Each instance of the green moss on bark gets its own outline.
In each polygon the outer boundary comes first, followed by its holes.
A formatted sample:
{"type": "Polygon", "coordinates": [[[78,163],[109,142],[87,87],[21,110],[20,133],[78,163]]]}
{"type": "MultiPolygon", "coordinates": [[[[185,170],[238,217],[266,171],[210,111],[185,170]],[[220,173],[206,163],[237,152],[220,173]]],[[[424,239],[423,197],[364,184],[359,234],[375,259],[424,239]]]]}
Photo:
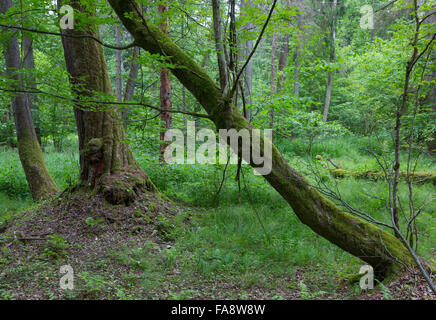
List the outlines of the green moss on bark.
{"type": "MultiPolygon", "coordinates": [[[[124,142],[125,134],[121,121],[119,110],[113,105],[108,104],[91,106],[87,103],[79,103],[75,107],[75,112],[79,138],[80,160],[81,173],[80,177],[82,185],[102,192],[108,201],[114,204],[124,203],[129,204],[133,201],[138,192],[145,190],[150,191],[157,191],[143,170],[141,170],[128,145],[124,142]]],[[[84,5],[80,0],[72,0],[68,2],[76,11],[84,14],[78,16],[78,22],[83,24],[81,28],[62,31],[73,36],[62,38],[67,69],[71,76],[70,79],[72,87],[78,97],[99,100],[93,96],[106,95],[108,100],[115,99],[103,51],[101,44],[88,37],[81,37],[86,34],[100,39],[98,29],[91,20],[79,21],[85,17],[95,15],[97,6],[91,3],[84,5]]]]}
{"type": "Polygon", "coordinates": [[[18,147],[20,159],[26,176],[33,200],[37,201],[47,197],[59,191],[55,183],[49,173],[44,161],[42,152],[39,144],[37,140],[29,134],[21,135],[18,143],[18,147]]]}

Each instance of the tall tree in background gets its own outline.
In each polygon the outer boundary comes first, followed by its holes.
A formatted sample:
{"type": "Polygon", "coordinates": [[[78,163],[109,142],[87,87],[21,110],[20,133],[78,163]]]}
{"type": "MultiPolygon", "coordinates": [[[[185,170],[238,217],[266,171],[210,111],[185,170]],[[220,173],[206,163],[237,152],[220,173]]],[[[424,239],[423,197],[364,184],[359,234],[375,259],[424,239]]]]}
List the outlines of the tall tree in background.
{"type": "Polygon", "coordinates": [[[115,204],[130,204],[140,192],[147,190],[152,191],[156,190],[146,174],[139,166],[132,154],[128,145],[124,142],[125,134],[118,110],[109,104],[89,103],[97,95],[105,94],[110,99],[114,99],[114,96],[101,44],[88,36],[100,38],[98,28],[88,18],[95,15],[95,5],[83,5],[80,0],[69,0],[62,3],[71,5],[75,11],[76,25],[82,25],[71,30],[63,30],[62,41],[67,69],[69,74],[72,90],[78,100],[74,109],[79,140],[80,162],[80,179],[82,187],[94,189],[103,194],[108,202],[115,204]]]}
{"type": "MultiPolygon", "coordinates": [[[[278,70],[277,89],[277,93],[281,93],[282,91],[283,84],[285,80],[285,76],[284,69],[286,69],[289,52],[289,43],[291,36],[292,35],[288,32],[287,32],[283,35],[282,35],[280,47],[279,51],[278,70]]],[[[288,8],[292,6],[291,0],[286,0],[286,4],[285,4],[288,8]]],[[[289,21],[286,22],[289,26],[292,23],[289,21]]]]}
{"type": "MultiPolygon", "coordinates": [[[[277,35],[275,31],[273,34],[272,40],[271,61],[271,102],[274,97],[275,93],[276,70],[276,62],[277,42],[277,35]]],[[[274,110],[272,107],[269,112],[269,124],[271,129],[273,129],[274,125],[274,110]]]]}
{"type": "MultiPolygon", "coordinates": [[[[170,72],[168,68],[162,68],[160,72],[160,106],[161,110],[166,110],[171,111],[172,107],[172,90],[170,76],[170,72]]],[[[161,161],[164,162],[163,156],[167,146],[167,143],[164,139],[166,131],[172,127],[172,112],[163,111],[161,114],[161,122],[162,120],[160,137],[161,141],[160,151],[161,157],[161,161]]],[[[167,15],[169,8],[169,4],[159,4],[160,21],[159,26],[160,30],[165,34],[169,34],[169,16],[167,15]]]]}
{"type": "MultiPolygon", "coordinates": [[[[130,65],[128,78],[126,82],[124,95],[123,100],[125,102],[133,100],[138,73],[140,68],[140,64],[136,62],[140,52],[139,48],[135,46],[132,51],[132,56],[130,61],[130,65]]],[[[128,116],[131,110],[127,109],[122,112],[123,123],[125,128],[127,127],[128,116]]]]}
{"type": "Polygon", "coordinates": [[[281,44],[280,48],[278,64],[278,70],[277,89],[277,93],[281,93],[282,92],[283,84],[285,80],[285,75],[284,70],[287,65],[287,63],[289,52],[289,45],[290,35],[291,34],[287,33],[286,34],[282,36],[281,44]]]}
{"type": "MultiPolygon", "coordinates": [[[[331,9],[326,11],[329,11],[328,17],[329,21],[329,36],[328,34],[329,39],[328,44],[329,42],[329,58],[330,68],[335,61],[335,54],[336,32],[337,8],[338,0],[333,0],[333,3],[327,2],[328,5],[331,5],[331,9]]],[[[323,121],[326,123],[331,100],[331,94],[333,86],[333,71],[329,70],[328,74],[328,78],[326,90],[325,100],[323,114],[323,121]]]]}
{"type": "MultiPolygon", "coordinates": [[[[344,250],[360,258],[373,266],[378,277],[383,278],[403,268],[398,260],[408,265],[414,265],[413,257],[402,243],[390,233],[358,217],[345,212],[325,197],[311,185],[308,181],[286,162],[278,150],[272,145],[272,172],[264,177],[283,197],[292,207],[294,212],[300,220],[318,234],[324,237],[344,250]]],[[[226,119],[227,114],[223,102],[223,92],[203,69],[145,17],[140,12],[135,1],[109,0],[109,2],[124,25],[136,40],[136,44],[151,53],[171,57],[171,61],[176,67],[169,68],[179,80],[196,98],[207,112],[218,129],[225,128],[229,125],[236,130],[247,129],[252,139],[254,133],[252,128],[236,108],[231,109],[230,119],[226,119]]],[[[261,145],[271,142],[260,135],[261,145]]],[[[249,159],[244,159],[254,167],[258,166],[249,159]]]]}
{"type": "MultiPolygon", "coordinates": [[[[33,44],[33,39],[28,36],[24,36],[22,42],[23,62],[23,66],[27,71],[26,83],[27,83],[29,88],[36,90],[36,81],[32,71],[34,71],[35,67],[34,55],[33,44]]],[[[35,94],[27,93],[28,104],[30,108],[35,129],[36,136],[39,143],[41,146],[41,132],[40,123],[39,108],[37,104],[37,97],[35,94]]]]}
{"type": "MultiPolygon", "coordinates": [[[[57,187],[47,169],[44,160],[42,151],[36,134],[31,115],[29,94],[24,93],[23,82],[22,67],[19,43],[17,38],[11,31],[11,37],[7,40],[4,55],[7,74],[11,81],[11,91],[15,91],[14,97],[12,102],[18,145],[18,149],[20,158],[33,199],[37,201],[58,191],[57,187]]],[[[12,0],[0,0],[0,14],[5,14],[12,6],[12,0]]],[[[29,44],[27,44],[26,52],[29,52],[29,44]]]]}
{"type": "MultiPolygon", "coordinates": [[[[428,104],[430,106],[429,111],[432,115],[433,121],[436,121],[436,85],[432,84],[430,91],[423,101],[424,104],[428,104]]],[[[433,25],[436,21],[436,5],[432,5],[434,6],[427,8],[429,9],[422,13],[420,18],[425,19],[424,26],[429,26],[433,25]]],[[[435,132],[432,140],[427,141],[427,148],[431,153],[436,154],[436,132],[435,132]]],[[[428,70],[424,78],[430,83],[436,79],[436,71],[433,67],[433,69],[428,70]]],[[[434,49],[431,53],[430,60],[435,61],[436,59],[436,53],[434,49]]],[[[418,0],[419,6],[420,6],[425,4],[425,0],[418,0]]],[[[429,32],[427,36],[430,39],[435,33],[429,32]]]]}
{"type": "Polygon", "coordinates": [[[234,97],[230,99],[225,99],[222,97],[227,97],[231,88],[228,62],[229,60],[227,49],[225,45],[224,36],[225,31],[221,16],[220,0],[211,0],[213,15],[213,26],[215,46],[217,57],[219,84],[219,89],[221,97],[220,103],[223,120],[223,126],[229,129],[231,126],[231,112],[232,108],[231,101],[234,97]]]}
{"type": "Polygon", "coordinates": [[[294,4],[298,9],[297,15],[296,18],[296,27],[298,33],[296,42],[294,77],[294,94],[295,98],[299,99],[300,85],[300,74],[301,62],[302,44],[303,40],[302,19],[302,14],[301,10],[302,4],[298,1],[300,0],[295,0],[294,4]]]}
{"type": "MultiPolygon", "coordinates": [[[[117,101],[121,102],[123,97],[122,92],[123,92],[123,88],[122,83],[123,82],[122,75],[122,67],[123,63],[122,58],[122,51],[120,50],[116,50],[116,95],[117,101]]],[[[118,47],[121,47],[121,27],[120,25],[116,25],[115,29],[116,41],[118,47]]]]}

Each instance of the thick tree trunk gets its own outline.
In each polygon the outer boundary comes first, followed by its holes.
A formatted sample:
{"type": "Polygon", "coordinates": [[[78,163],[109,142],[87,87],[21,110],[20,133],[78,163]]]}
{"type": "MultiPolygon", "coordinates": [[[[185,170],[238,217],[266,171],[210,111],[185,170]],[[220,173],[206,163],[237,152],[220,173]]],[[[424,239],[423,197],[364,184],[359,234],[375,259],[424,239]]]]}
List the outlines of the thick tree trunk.
{"type": "MultiPolygon", "coordinates": [[[[172,90],[170,76],[170,71],[166,68],[162,68],[160,74],[160,108],[163,110],[168,110],[168,112],[161,112],[161,127],[160,138],[161,142],[160,149],[160,158],[162,163],[164,163],[164,154],[168,144],[164,139],[166,131],[172,127],[172,90]]],[[[169,17],[166,15],[169,9],[169,5],[159,5],[160,18],[164,21],[159,24],[160,30],[166,34],[170,33],[169,32],[169,17]]]]}
{"type": "MultiPolygon", "coordinates": [[[[33,200],[39,200],[48,196],[58,191],[58,189],[47,169],[44,160],[42,151],[36,135],[31,115],[28,96],[24,93],[17,92],[14,97],[12,103],[17,136],[19,156],[25,173],[33,200]]],[[[11,90],[22,91],[23,77],[19,74],[22,67],[21,63],[19,43],[15,36],[11,36],[8,42],[8,45],[4,53],[5,62],[8,76],[15,82],[11,85],[11,90]]],[[[12,0],[2,0],[0,3],[0,13],[5,14],[12,5],[12,0]]]]}
{"type": "MultiPolygon", "coordinates": [[[[264,177],[283,197],[291,206],[299,219],[317,233],[346,251],[372,265],[378,278],[382,278],[403,267],[393,257],[410,266],[414,264],[413,258],[403,244],[391,234],[357,217],[342,211],[332,202],[324,197],[302,176],[286,162],[278,150],[272,145],[272,172],[264,177]]],[[[221,90],[204,70],[200,67],[151,22],[147,20],[147,27],[143,22],[146,18],[141,16],[138,8],[135,2],[118,0],[108,0],[124,25],[134,38],[139,46],[153,54],[161,54],[171,57],[171,62],[178,67],[170,69],[173,73],[188,90],[194,95],[211,117],[217,128],[226,128],[226,122],[221,111],[223,104],[221,90]]],[[[234,108],[232,114],[232,127],[238,130],[247,128],[252,136],[252,128],[238,110],[234,108]]],[[[261,151],[264,144],[272,143],[261,135],[261,151]]],[[[250,161],[253,167],[258,166],[250,161]]]]}
{"type": "MultiPolygon", "coordinates": [[[[83,186],[89,188],[94,188],[103,193],[107,201],[113,204],[125,203],[127,205],[133,201],[138,193],[146,190],[154,191],[155,187],[133,157],[129,147],[124,141],[125,135],[118,110],[110,105],[91,105],[87,103],[78,103],[74,109],[78,133],[80,157],[80,179],[83,186]]],[[[104,94],[114,97],[102,47],[99,43],[92,39],[83,37],[62,37],[65,59],[72,89],[78,99],[87,98],[92,98],[95,94],[99,95],[104,94]]],[[[78,36],[86,34],[99,38],[98,29],[92,25],[87,25],[81,29],[77,28],[70,30],[63,30],[64,33],[78,36]]],[[[89,15],[94,15],[81,5],[79,0],[63,2],[72,6],[76,12],[79,11],[89,15]]]]}

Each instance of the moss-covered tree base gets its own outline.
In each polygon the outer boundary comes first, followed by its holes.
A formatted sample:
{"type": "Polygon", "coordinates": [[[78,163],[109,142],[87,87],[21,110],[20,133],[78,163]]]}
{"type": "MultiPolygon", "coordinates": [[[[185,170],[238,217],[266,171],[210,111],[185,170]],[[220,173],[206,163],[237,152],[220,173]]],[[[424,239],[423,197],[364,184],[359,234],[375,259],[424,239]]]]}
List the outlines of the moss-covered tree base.
{"type": "Polygon", "coordinates": [[[103,175],[99,181],[97,188],[98,192],[102,193],[106,201],[114,205],[122,204],[129,205],[134,202],[138,195],[147,191],[156,193],[157,189],[143,170],[130,167],[121,171],[113,173],[109,175],[103,175]]]}

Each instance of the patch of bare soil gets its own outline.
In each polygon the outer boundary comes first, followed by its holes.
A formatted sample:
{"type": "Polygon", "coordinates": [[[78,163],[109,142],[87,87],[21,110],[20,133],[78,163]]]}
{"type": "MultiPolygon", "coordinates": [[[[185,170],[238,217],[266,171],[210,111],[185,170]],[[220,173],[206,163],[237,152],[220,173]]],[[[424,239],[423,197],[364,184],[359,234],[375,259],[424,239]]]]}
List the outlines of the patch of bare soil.
{"type": "Polygon", "coordinates": [[[123,247],[130,245],[140,248],[145,244],[157,251],[171,246],[173,241],[173,219],[182,209],[155,193],[143,193],[129,206],[122,205],[114,206],[106,202],[103,196],[77,192],[70,194],[66,194],[30,209],[13,221],[0,237],[0,299],[38,299],[65,298],[65,292],[60,289],[59,281],[62,276],[59,266],[70,265],[73,269],[75,275],[80,274],[87,288],[77,293],[73,298],[82,299],[104,299],[109,290],[93,290],[93,286],[104,286],[107,281],[116,284],[122,275],[129,272],[128,267],[122,263],[113,264],[109,262],[114,253],[122,251],[123,247]],[[111,274],[109,280],[91,276],[89,270],[99,269],[100,273],[111,274]]]}

